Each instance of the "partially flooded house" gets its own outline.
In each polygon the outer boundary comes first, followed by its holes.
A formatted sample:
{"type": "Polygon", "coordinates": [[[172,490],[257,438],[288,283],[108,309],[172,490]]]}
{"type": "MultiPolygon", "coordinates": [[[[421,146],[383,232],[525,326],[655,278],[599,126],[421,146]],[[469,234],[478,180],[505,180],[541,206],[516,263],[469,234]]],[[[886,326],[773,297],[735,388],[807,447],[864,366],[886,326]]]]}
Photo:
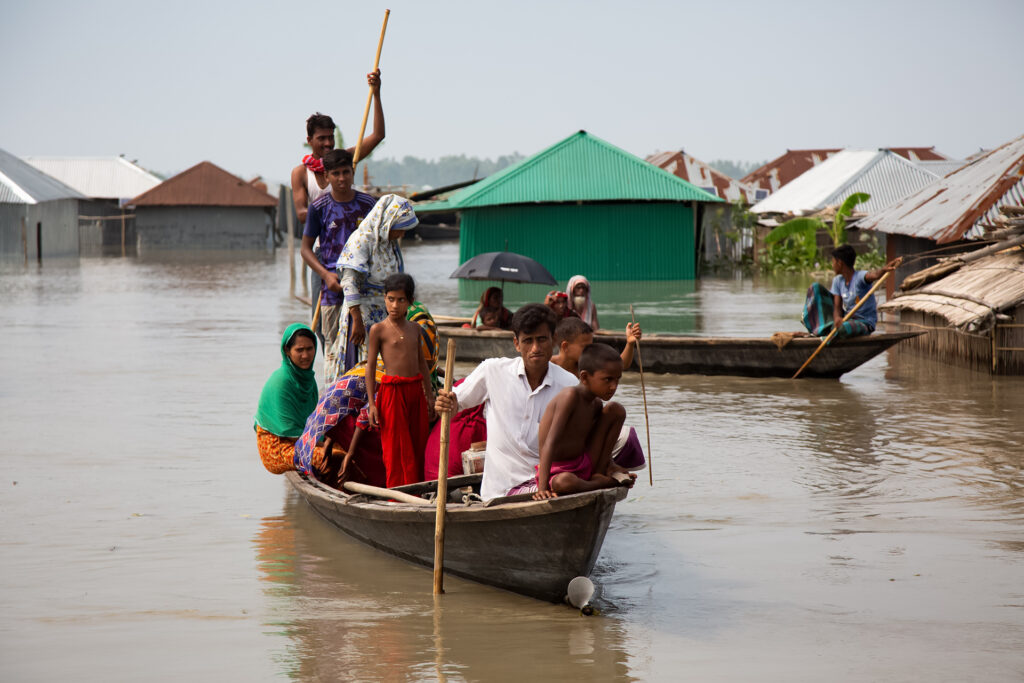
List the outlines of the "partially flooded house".
{"type": "Polygon", "coordinates": [[[1007,218],[1000,212],[1003,206],[1024,206],[1024,134],[974,159],[881,211],[874,213],[858,223],[858,228],[877,232],[884,237],[887,260],[902,256],[914,256],[896,271],[894,286],[898,286],[906,277],[936,263],[939,257],[957,252],[975,249],[993,231],[1004,229],[1007,218]],[[931,258],[920,258],[925,253],[931,258]]]}
{"type": "Polygon", "coordinates": [[[79,256],[79,236],[78,227],[79,205],[87,197],[4,150],[0,150],[0,255],[40,261],[47,257],[79,256]]]}
{"type": "Polygon", "coordinates": [[[29,156],[24,159],[34,167],[77,191],[87,199],[80,202],[78,220],[80,249],[82,253],[98,251],[105,247],[112,247],[122,250],[135,244],[135,217],[125,209],[124,204],[130,199],[159,185],[161,179],[124,157],[45,157],[29,156]]]}
{"type": "Polygon", "coordinates": [[[646,161],[700,188],[706,192],[723,200],[723,204],[707,208],[701,214],[698,241],[698,249],[704,261],[711,264],[718,262],[738,262],[753,249],[752,227],[737,225],[733,214],[737,203],[748,206],[766,197],[769,191],[746,184],[723,173],[681,150],[656,153],[647,157],[646,161]]]}
{"type": "Polygon", "coordinates": [[[136,236],[138,252],[169,250],[256,250],[273,248],[273,220],[278,202],[276,198],[209,162],[204,161],[136,197],[129,202],[136,215],[136,236]]]}
{"type": "Polygon", "coordinates": [[[690,183],[582,130],[546,149],[457,192],[443,200],[416,205],[416,213],[457,212],[460,224],[460,263],[480,253],[508,250],[539,260],[560,281],[582,272],[593,280],[671,280],[696,278],[699,214],[705,206],[723,201],[690,183]]]}
{"type": "Polygon", "coordinates": [[[935,268],[952,272],[931,282],[924,278],[908,279],[908,284],[925,283],[913,288],[906,287],[892,299],[879,307],[879,311],[896,313],[900,323],[916,330],[927,330],[927,334],[905,341],[901,349],[942,361],[999,374],[1024,374],[1024,245],[1024,207],[1019,207],[1018,236],[996,245],[995,252],[981,257],[979,251],[962,259],[965,263],[940,264],[935,268]]]}

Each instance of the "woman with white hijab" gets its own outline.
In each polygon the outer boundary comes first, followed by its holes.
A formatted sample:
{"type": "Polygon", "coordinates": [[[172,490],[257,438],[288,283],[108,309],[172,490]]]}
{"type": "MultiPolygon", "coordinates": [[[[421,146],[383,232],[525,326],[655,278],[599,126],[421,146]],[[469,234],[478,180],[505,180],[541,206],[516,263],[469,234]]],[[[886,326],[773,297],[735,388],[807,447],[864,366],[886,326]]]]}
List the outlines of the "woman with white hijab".
{"type": "Polygon", "coordinates": [[[335,350],[336,365],[325,368],[325,381],[329,386],[340,375],[358,363],[366,354],[365,342],[370,325],[385,319],[387,315],[383,285],[386,278],[393,274],[404,272],[404,263],[398,238],[418,224],[418,220],[408,200],[398,195],[388,194],[381,197],[347,242],[337,263],[337,271],[341,273],[341,282],[344,298],[335,350]]]}
{"type": "Polygon", "coordinates": [[[565,292],[568,297],[568,309],[573,311],[596,331],[599,327],[596,306],[591,299],[590,293],[591,289],[588,279],[582,275],[575,275],[569,281],[565,292]]]}

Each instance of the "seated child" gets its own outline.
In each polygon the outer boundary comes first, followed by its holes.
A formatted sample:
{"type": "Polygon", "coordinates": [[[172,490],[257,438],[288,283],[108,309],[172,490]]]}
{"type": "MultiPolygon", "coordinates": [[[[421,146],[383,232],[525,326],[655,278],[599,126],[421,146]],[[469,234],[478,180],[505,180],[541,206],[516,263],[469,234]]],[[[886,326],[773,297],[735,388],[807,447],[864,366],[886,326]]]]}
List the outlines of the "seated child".
{"type": "Polygon", "coordinates": [[[498,287],[489,287],[481,297],[480,303],[473,315],[469,327],[475,327],[482,322],[482,313],[485,308],[492,307],[498,310],[498,321],[493,329],[511,329],[511,323],[512,313],[503,304],[503,291],[498,287]]]}
{"type": "Polygon", "coordinates": [[[540,460],[537,470],[537,491],[533,497],[537,500],[573,493],[612,487],[619,485],[632,486],[636,475],[629,475],[612,461],[612,449],[625,420],[625,411],[619,403],[607,402],[614,394],[622,374],[621,359],[614,349],[604,344],[591,344],[584,349],[579,358],[580,384],[562,390],[550,402],[541,419],[539,428],[540,460]]]}
{"type": "Polygon", "coordinates": [[[500,310],[492,306],[488,306],[480,309],[480,323],[476,329],[484,330],[497,329],[502,329],[500,326],[500,310]]]}
{"type": "MultiPolygon", "coordinates": [[[[554,342],[557,348],[558,354],[552,358],[552,362],[579,377],[578,361],[582,350],[594,342],[594,331],[591,326],[578,317],[568,317],[559,321],[554,332],[554,342]]],[[[626,330],[626,345],[620,356],[624,370],[632,365],[637,342],[642,338],[642,331],[638,323],[627,323],[626,330]]]]}
{"type": "Polygon", "coordinates": [[[372,373],[367,373],[368,420],[371,427],[379,425],[387,487],[393,487],[422,481],[424,452],[429,432],[429,420],[434,401],[428,368],[420,348],[420,326],[407,320],[407,313],[414,296],[414,281],[408,274],[400,273],[389,276],[384,283],[387,318],[371,326],[368,339],[367,366],[374,367],[380,354],[386,370],[381,382],[379,393],[375,396],[376,380],[372,373]]]}

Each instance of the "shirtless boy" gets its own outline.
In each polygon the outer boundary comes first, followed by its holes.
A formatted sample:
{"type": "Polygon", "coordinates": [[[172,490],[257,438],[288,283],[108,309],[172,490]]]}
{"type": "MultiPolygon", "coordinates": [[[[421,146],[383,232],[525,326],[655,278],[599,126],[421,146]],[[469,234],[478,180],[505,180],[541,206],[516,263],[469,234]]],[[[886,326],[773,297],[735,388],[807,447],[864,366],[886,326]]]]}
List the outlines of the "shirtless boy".
{"type": "Polygon", "coordinates": [[[388,315],[383,321],[370,327],[367,354],[367,368],[376,368],[378,353],[383,360],[385,370],[379,392],[375,397],[376,379],[371,371],[366,373],[369,425],[379,426],[388,488],[422,481],[424,453],[429,432],[429,411],[434,401],[428,368],[420,347],[420,326],[405,319],[414,295],[414,281],[408,274],[400,273],[388,277],[384,282],[385,302],[388,315]]]}
{"type": "Polygon", "coordinates": [[[622,374],[621,357],[610,347],[603,344],[591,344],[584,349],[579,358],[580,384],[562,390],[549,404],[539,425],[540,461],[537,470],[537,491],[532,498],[539,500],[555,496],[623,485],[632,486],[635,475],[623,476],[624,470],[613,463],[611,453],[625,419],[625,410],[620,404],[609,401],[615,392],[622,374]]]}
{"type": "MultiPolygon", "coordinates": [[[[578,317],[568,317],[560,320],[555,329],[554,340],[559,351],[558,355],[552,358],[552,362],[579,377],[578,362],[583,349],[594,342],[594,330],[590,325],[578,317]]],[[[626,345],[620,356],[623,369],[629,368],[633,361],[636,345],[642,336],[642,331],[638,323],[627,323],[626,330],[626,345]]]]}

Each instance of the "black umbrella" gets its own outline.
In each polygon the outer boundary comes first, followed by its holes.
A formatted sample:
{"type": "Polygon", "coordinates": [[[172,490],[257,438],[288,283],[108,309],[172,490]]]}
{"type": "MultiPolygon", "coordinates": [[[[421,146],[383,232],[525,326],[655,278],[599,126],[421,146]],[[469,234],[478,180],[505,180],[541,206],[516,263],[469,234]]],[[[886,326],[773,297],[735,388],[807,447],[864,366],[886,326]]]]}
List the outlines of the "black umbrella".
{"type": "Polygon", "coordinates": [[[528,257],[507,251],[479,254],[464,263],[451,274],[450,278],[477,280],[500,280],[503,285],[505,281],[538,284],[557,285],[557,281],[543,265],[528,257]]]}

